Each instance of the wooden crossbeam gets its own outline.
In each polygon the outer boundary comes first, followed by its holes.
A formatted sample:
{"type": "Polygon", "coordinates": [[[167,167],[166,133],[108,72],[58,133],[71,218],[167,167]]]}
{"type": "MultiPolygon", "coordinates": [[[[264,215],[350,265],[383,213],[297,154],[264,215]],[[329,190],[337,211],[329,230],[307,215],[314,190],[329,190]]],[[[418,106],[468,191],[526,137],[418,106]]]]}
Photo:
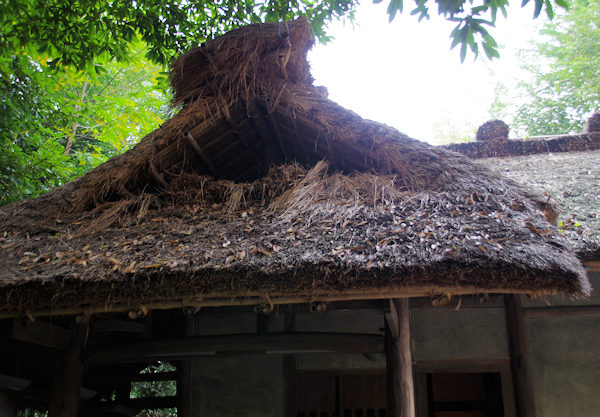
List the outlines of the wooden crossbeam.
{"type": "Polygon", "coordinates": [[[37,320],[33,322],[28,322],[24,324],[21,319],[14,319],[13,324],[11,337],[14,339],[27,342],[60,350],[66,350],[71,339],[71,331],[65,328],[54,325],[41,320],[37,320]]]}
{"type": "Polygon", "coordinates": [[[526,318],[551,318],[574,317],[596,317],[600,316],[600,305],[581,305],[579,306],[566,306],[544,307],[532,307],[524,308],[524,314],[526,318]]]}
{"type": "Polygon", "coordinates": [[[261,335],[251,334],[189,337],[178,339],[156,340],[127,344],[117,347],[92,350],[87,353],[85,361],[89,364],[120,363],[133,363],[157,360],[181,360],[210,355],[220,352],[282,354],[306,352],[379,353],[384,351],[384,336],[369,334],[330,333],[270,333],[261,335]]]}

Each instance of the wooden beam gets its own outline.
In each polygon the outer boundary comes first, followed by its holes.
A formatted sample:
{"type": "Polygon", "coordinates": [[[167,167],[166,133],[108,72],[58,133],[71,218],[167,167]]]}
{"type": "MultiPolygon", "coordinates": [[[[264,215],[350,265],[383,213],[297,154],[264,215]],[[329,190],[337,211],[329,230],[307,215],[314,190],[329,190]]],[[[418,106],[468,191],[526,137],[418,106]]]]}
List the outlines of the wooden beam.
{"type": "Polygon", "coordinates": [[[585,264],[589,271],[596,272],[600,272],[600,260],[592,260],[590,261],[586,261],[585,264]]]}
{"type": "Polygon", "coordinates": [[[219,173],[210,159],[204,151],[199,144],[194,138],[190,132],[187,131],[183,133],[184,140],[185,138],[188,143],[200,158],[214,177],[219,173]]]}
{"type": "Polygon", "coordinates": [[[69,345],[69,340],[71,340],[71,333],[68,329],[51,324],[41,320],[37,320],[33,322],[24,322],[20,318],[13,320],[12,334],[11,337],[14,339],[27,342],[60,350],[66,350],[69,345]]]}
{"type": "Polygon", "coordinates": [[[48,406],[48,417],[77,417],[78,413],[81,390],[81,386],[84,372],[84,367],[81,361],[81,353],[87,340],[89,323],[89,316],[84,316],[76,320],[65,359],[60,363],[51,385],[48,406]]]}
{"type": "Polygon", "coordinates": [[[505,295],[506,307],[506,324],[509,343],[509,348],[515,396],[516,409],[518,417],[536,417],[535,398],[533,379],[531,373],[526,325],[524,313],[520,297],[513,295],[505,295]]]}
{"type": "Polygon", "coordinates": [[[144,333],[145,329],[144,323],[138,321],[128,320],[113,320],[102,319],[100,320],[93,320],[90,325],[91,332],[96,333],[116,332],[131,333],[144,333]]]}
{"type": "Polygon", "coordinates": [[[389,301],[390,311],[386,316],[386,360],[388,395],[388,416],[393,417],[415,417],[415,399],[412,360],[410,328],[410,312],[408,299],[395,299],[389,301]]]}
{"type": "Polygon", "coordinates": [[[596,305],[582,305],[580,306],[567,306],[545,307],[534,307],[524,308],[524,313],[526,318],[552,318],[575,317],[596,317],[600,316],[600,306],[596,305]]]}
{"type": "Polygon", "coordinates": [[[15,397],[8,391],[0,390],[0,417],[17,417],[17,410],[15,397]]]}
{"type": "Polygon", "coordinates": [[[112,401],[100,403],[105,411],[113,412],[118,407],[123,406],[129,409],[135,409],[139,410],[148,409],[153,409],[172,408],[177,407],[177,396],[167,396],[163,397],[134,398],[123,401],[112,401]]]}
{"type": "Polygon", "coordinates": [[[5,374],[0,374],[0,393],[4,390],[21,391],[28,387],[32,382],[31,380],[13,376],[5,374]]]}
{"type": "Polygon", "coordinates": [[[120,374],[97,375],[86,378],[86,380],[92,385],[109,385],[117,383],[130,382],[146,382],[169,381],[173,381],[177,379],[177,373],[173,371],[171,372],[143,373],[141,374],[120,374]]]}
{"type": "Polygon", "coordinates": [[[444,295],[439,297],[426,297],[410,298],[410,305],[411,309],[419,308],[430,309],[455,309],[476,308],[499,307],[504,307],[505,303],[503,294],[486,294],[482,296],[478,294],[473,294],[469,295],[455,296],[449,298],[444,295]]]}
{"type": "MultiPolygon", "coordinates": [[[[480,287],[443,287],[432,285],[417,287],[397,287],[362,289],[358,290],[354,289],[341,291],[322,291],[314,290],[309,294],[283,295],[273,295],[267,299],[259,294],[236,297],[226,293],[205,294],[205,298],[198,300],[169,300],[146,303],[142,305],[147,311],[158,310],[213,307],[234,306],[253,306],[267,304],[292,304],[370,300],[380,300],[392,298],[429,297],[433,294],[450,294],[454,296],[469,294],[494,294],[498,293],[511,294],[526,294],[538,296],[547,295],[558,295],[558,290],[525,291],[511,288],[497,288],[493,290],[480,287]]],[[[105,304],[87,307],[69,307],[19,311],[13,310],[0,312],[0,319],[21,317],[84,315],[114,312],[129,312],[140,307],[129,304],[116,304],[105,304]]]]}
{"type": "Polygon", "coordinates": [[[213,355],[218,352],[235,352],[239,353],[254,352],[261,352],[271,354],[284,354],[298,352],[334,352],[357,353],[372,353],[383,352],[383,336],[368,334],[334,333],[272,333],[262,335],[250,334],[215,336],[202,336],[185,338],[147,341],[128,344],[117,347],[93,350],[88,352],[86,363],[91,364],[116,363],[130,363],[159,360],[178,360],[187,359],[209,355],[213,355]]]}

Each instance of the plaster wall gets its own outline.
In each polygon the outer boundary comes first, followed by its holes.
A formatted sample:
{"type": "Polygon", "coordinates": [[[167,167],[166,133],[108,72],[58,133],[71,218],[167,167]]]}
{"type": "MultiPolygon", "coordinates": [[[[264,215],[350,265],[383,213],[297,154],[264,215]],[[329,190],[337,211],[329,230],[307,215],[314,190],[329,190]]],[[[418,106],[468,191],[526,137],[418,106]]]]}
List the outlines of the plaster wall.
{"type": "Polygon", "coordinates": [[[499,307],[492,307],[488,308],[463,308],[458,310],[433,308],[421,308],[411,310],[411,328],[414,347],[414,354],[413,359],[417,361],[427,360],[480,359],[501,359],[509,357],[508,344],[508,338],[506,330],[504,309],[499,307]]]}
{"type": "MultiPolygon", "coordinates": [[[[279,355],[255,355],[221,355],[192,360],[191,383],[193,388],[192,403],[192,417],[281,417],[284,413],[284,400],[283,357],[279,355]]],[[[217,312],[206,310],[196,315],[193,320],[194,334],[201,335],[246,334],[255,333],[257,328],[257,315],[250,310],[217,312]]],[[[283,324],[283,315],[275,312],[269,317],[270,331],[281,331],[283,324]]]]}
{"type": "MultiPolygon", "coordinates": [[[[194,390],[192,408],[194,417],[237,417],[242,415],[248,417],[279,417],[284,415],[285,388],[283,355],[241,355],[228,357],[218,356],[192,360],[192,385],[194,390]]],[[[301,332],[337,332],[383,334],[384,319],[382,311],[364,309],[362,310],[334,310],[321,313],[297,312],[295,319],[295,330],[301,332]]],[[[208,310],[199,312],[194,319],[194,331],[196,335],[244,334],[257,332],[257,315],[250,311],[220,311],[212,312],[208,310]]],[[[373,369],[385,368],[385,355],[371,355],[368,359],[364,355],[309,353],[295,355],[297,369],[302,370],[318,369],[323,370],[373,369]]],[[[284,330],[284,315],[276,311],[266,317],[269,332],[279,332],[284,330]]]]}
{"type": "MultiPolygon", "coordinates": [[[[528,338],[535,390],[537,417],[583,417],[600,416],[600,316],[588,316],[586,317],[540,318],[528,318],[527,323],[528,338]]],[[[576,305],[591,304],[600,305],[600,293],[596,290],[591,298],[583,300],[553,299],[554,305],[576,305]]],[[[590,273],[593,288],[600,288],[600,273],[590,273]]]]}

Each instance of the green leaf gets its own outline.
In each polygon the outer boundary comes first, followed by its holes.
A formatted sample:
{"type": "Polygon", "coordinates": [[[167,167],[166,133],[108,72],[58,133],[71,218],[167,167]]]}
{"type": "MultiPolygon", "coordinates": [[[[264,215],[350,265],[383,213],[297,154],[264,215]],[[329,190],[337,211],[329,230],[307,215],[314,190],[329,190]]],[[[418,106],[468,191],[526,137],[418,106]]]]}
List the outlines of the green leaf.
{"type": "Polygon", "coordinates": [[[460,57],[461,63],[464,63],[464,61],[466,57],[467,47],[467,43],[463,41],[460,52],[460,57]]]}

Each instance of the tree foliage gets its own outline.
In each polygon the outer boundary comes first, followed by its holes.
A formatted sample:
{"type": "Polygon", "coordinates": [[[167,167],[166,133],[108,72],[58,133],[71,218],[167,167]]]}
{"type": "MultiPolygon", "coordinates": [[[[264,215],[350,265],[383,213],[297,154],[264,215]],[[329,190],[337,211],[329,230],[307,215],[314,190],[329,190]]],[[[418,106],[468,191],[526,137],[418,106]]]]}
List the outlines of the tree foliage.
{"type": "MultiPolygon", "coordinates": [[[[110,157],[125,150],[144,134],[156,128],[163,115],[160,110],[167,101],[165,90],[160,91],[159,71],[175,56],[189,48],[243,24],[288,19],[304,14],[312,23],[314,32],[321,40],[328,39],[324,28],[329,20],[341,17],[352,18],[358,0],[135,0],[3,0],[0,6],[0,205],[25,197],[32,197],[71,180],[110,157]]],[[[410,12],[420,19],[428,18],[430,8],[437,5],[437,13],[457,24],[451,34],[453,47],[460,45],[460,57],[464,60],[468,49],[477,55],[480,45],[489,59],[498,56],[496,43],[488,30],[494,23],[499,12],[505,15],[509,0],[414,0],[415,8],[410,12]]],[[[553,14],[553,5],[566,6],[568,0],[522,0],[523,5],[534,4],[534,17],[544,10],[549,16],[553,14]]],[[[404,0],[389,0],[387,11],[391,20],[404,9],[404,0]]]]}
{"type": "MultiPolygon", "coordinates": [[[[14,51],[23,46],[31,46],[51,58],[51,65],[73,66],[78,69],[88,68],[100,57],[113,57],[119,60],[126,58],[131,40],[139,36],[148,46],[148,58],[160,64],[166,64],[176,55],[219,34],[244,24],[288,19],[301,15],[307,16],[312,23],[315,34],[322,39],[327,39],[324,28],[329,19],[346,16],[352,17],[358,0],[167,0],[163,1],[145,0],[132,1],[118,0],[6,0],[0,3],[0,51],[14,51]]],[[[460,56],[464,61],[468,48],[477,55],[480,46],[490,59],[498,56],[497,44],[487,29],[494,26],[499,11],[506,17],[509,0],[414,0],[415,8],[410,12],[420,19],[429,18],[430,8],[435,5],[438,14],[457,24],[451,35],[453,47],[460,45],[460,56]]],[[[554,13],[553,4],[565,8],[570,0],[522,0],[522,5],[534,4],[533,16],[538,17],[543,9],[551,18],[554,13]]],[[[387,11],[391,20],[404,9],[404,0],[389,0],[387,11]]]]}
{"type": "Polygon", "coordinates": [[[0,205],[23,198],[32,197],[69,181],[109,158],[131,147],[143,134],[156,128],[162,120],[168,99],[164,92],[155,89],[155,79],[159,74],[159,67],[143,58],[145,47],[139,42],[131,48],[138,53],[126,64],[112,60],[101,62],[105,69],[102,74],[93,76],[66,66],[59,71],[48,66],[46,56],[23,49],[9,57],[0,57],[0,205]]]}
{"type": "Polygon", "coordinates": [[[581,131],[586,118],[591,112],[600,111],[600,28],[600,3],[596,0],[575,0],[571,9],[566,13],[558,15],[553,22],[546,24],[541,32],[544,37],[542,41],[535,43],[532,51],[523,51],[524,67],[529,75],[529,80],[520,82],[518,95],[526,98],[514,111],[513,127],[524,135],[549,135],[581,131]]]}

